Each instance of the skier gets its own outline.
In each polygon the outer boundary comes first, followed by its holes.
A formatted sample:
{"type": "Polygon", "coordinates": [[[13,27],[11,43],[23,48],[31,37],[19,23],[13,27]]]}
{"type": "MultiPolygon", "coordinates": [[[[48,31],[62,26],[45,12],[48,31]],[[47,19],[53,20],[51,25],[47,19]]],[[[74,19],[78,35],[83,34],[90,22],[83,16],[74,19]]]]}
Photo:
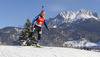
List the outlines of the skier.
{"type": "MultiPolygon", "coordinates": [[[[47,26],[46,24],[44,14],[45,16],[45,11],[43,9],[39,15],[34,18],[36,19],[33,19],[32,23],[32,27],[34,25],[33,31],[30,33],[29,37],[33,37],[31,36],[35,34],[33,33],[37,31],[38,33],[37,45],[35,46],[40,47],[39,43],[41,38],[42,31],[42,27],[41,29],[43,22],[44,22],[45,27],[49,30],[50,30],[47,26]],[[35,26],[34,23],[34,22],[36,22],[35,26]]],[[[27,39],[29,39],[28,37],[27,39]]]]}

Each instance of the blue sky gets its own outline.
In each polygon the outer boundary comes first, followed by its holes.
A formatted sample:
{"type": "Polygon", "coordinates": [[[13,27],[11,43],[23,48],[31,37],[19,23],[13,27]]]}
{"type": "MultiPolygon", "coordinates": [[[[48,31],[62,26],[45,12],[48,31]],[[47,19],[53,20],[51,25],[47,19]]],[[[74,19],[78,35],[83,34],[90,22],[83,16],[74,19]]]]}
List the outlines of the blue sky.
{"type": "Polygon", "coordinates": [[[27,19],[28,18],[30,18],[31,22],[33,20],[35,16],[39,14],[41,10],[41,7],[42,5],[45,6],[44,9],[46,12],[45,18],[47,19],[55,17],[55,16],[61,12],[71,11],[75,11],[75,12],[79,10],[80,9],[84,9],[92,11],[96,11],[100,16],[100,0],[0,0],[0,29],[5,27],[8,26],[14,26],[19,27],[17,26],[21,25],[23,26],[27,19]]]}

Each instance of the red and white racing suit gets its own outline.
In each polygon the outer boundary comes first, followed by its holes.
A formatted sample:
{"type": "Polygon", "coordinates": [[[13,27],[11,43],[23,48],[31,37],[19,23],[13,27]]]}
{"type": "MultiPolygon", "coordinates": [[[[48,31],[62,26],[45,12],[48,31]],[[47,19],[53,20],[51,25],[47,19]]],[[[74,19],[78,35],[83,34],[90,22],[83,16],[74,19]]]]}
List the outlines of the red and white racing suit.
{"type": "Polygon", "coordinates": [[[38,40],[40,40],[42,32],[42,29],[41,29],[43,22],[45,26],[48,30],[49,30],[46,24],[45,19],[45,18],[40,15],[39,15],[34,18],[36,19],[33,19],[32,25],[36,20],[36,25],[34,26],[33,31],[29,36],[30,38],[34,33],[36,30],[38,33],[38,40]]]}

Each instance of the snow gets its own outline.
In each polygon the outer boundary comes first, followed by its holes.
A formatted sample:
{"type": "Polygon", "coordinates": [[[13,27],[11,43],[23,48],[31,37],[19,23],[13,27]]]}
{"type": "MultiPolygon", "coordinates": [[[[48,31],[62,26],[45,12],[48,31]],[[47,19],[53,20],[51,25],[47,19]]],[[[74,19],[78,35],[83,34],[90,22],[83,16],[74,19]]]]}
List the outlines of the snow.
{"type": "Polygon", "coordinates": [[[8,33],[10,33],[10,31],[5,32],[8,33]]]}
{"type": "Polygon", "coordinates": [[[79,10],[75,12],[76,11],[71,11],[63,12],[59,13],[56,17],[48,19],[47,21],[49,22],[47,23],[50,28],[53,28],[53,26],[57,26],[56,27],[60,24],[65,23],[73,23],[75,21],[82,19],[83,21],[87,19],[93,19],[99,21],[100,21],[100,17],[97,12],[87,10],[83,9],[81,9],[79,10]]]}
{"type": "Polygon", "coordinates": [[[76,49],[69,48],[55,47],[49,47],[37,48],[30,46],[0,46],[0,57],[100,57],[100,53],[98,52],[88,51],[76,49]]]}
{"type": "Polygon", "coordinates": [[[16,31],[20,33],[22,30],[23,29],[14,28],[16,31]]]}
{"type": "Polygon", "coordinates": [[[74,19],[76,17],[76,13],[72,11],[68,11],[66,12],[61,12],[60,14],[63,18],[68,19],[74,19]]]}
{"type": "Polygon", "coordinates": [[[94,18],[95,20],[99,20],[99,17],[95,17],[93,14],[97,12],[92,12],[88,10],[82,9],[76,12],[72,11],[62,12],[60,14],[64,19],[64,21],[68,22],[72,22],[82,18],[83,19],[94,18]]]}
{"type": "Polygon", "coordinates": [[[10,31],[4,31],[6,32],[2,32],[5,33],[10,33],[10,31]]]}
{"type": "Polygon", "coordinates": [[[82,9],[76,12],[77,17],[76,15],[77,20],[78,19],[83,18],[87,19],[88,18],[96,18],[94,19],[98,20],[98,17],[95,17],[93,14],[96,12],[92,12],[88,10],[82,9]]]}
{"type": "Polygon", "coordinates": [[[55,26],[57,25],[53,26],[53,28],[58,28],[55,26]]]}
{"type": "Polygon", "coordinates": [[[13,34],[9,36],[11,37],[9,38],[15,38],[15,35],[13,34]]]}
{"type": "Polygon", "coordinates": [[[17,31],[18,31],[18,28],[13,28],[17,31]]]}
{"type": "Polygon", "coordinates": [[[66,47],[87,47],[98,46],[98,44],[97,43],[93,43],[88,41],[84,38],[80,39],[71,41],[68,41],[63,44],[64,46],[69,45],[66,47]]]}

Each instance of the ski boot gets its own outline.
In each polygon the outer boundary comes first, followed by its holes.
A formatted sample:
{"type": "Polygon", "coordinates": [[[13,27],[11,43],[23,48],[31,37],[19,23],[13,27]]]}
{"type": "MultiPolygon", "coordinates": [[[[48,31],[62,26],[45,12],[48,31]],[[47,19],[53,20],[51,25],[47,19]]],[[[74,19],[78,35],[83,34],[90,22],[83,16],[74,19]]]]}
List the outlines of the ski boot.
{"type": "Polygon", "coordinates": [[[37,41],[36,47],[40,47],[38,48],[42,47],[39,45],[40,40],[37,40],[37,41]]]}
{"type": "Polygon", "coordinates": [[[31,39],[27,37],[26,39],[27,41],[31,39]]]}

